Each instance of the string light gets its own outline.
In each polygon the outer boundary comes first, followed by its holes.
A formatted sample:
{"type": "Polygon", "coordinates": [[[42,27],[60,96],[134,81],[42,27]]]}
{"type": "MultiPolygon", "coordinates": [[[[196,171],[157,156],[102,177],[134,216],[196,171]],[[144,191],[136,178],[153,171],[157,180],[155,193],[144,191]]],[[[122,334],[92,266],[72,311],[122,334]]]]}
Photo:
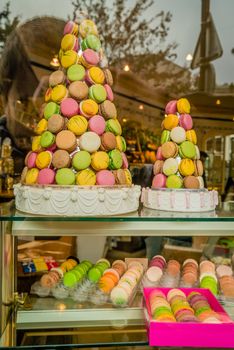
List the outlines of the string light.
{"type": "Polygon", "coordinates": [[[122,119],[123,123],[126,123],[128,121],[126,120],[128,119],[124,118],[122,119]]]}
{"type": "Polygon", "coordinates": [[[186,60],[187,61],[192,61],[193,57],[190,53],[188,55],[187,53],[186,60]]]}
{"type": "Polygon", "coordinates": [[[128,64],[127,63],[124,67],[124,71],[126,72],[130,71],[130,68],[128,64]]]}
{"type": "Polygon", "coordinates": [[[141,103],[139,106],[140,111],[141,110],[145,109],[144,108],[144,107],[141,103]]]}
{"type": "Polygon", "coordinates": [[[220,99],[217,99],[216,101],[216,105],[221,105],[221,103],[220,99]]]}
{"type": "Polygon", "coordinates": [[[60,65],[58,58],[57,54],[56,56],[55,54],[54,56],[50,62],[50,65],[53,67],[59,67],[60,65]]]}

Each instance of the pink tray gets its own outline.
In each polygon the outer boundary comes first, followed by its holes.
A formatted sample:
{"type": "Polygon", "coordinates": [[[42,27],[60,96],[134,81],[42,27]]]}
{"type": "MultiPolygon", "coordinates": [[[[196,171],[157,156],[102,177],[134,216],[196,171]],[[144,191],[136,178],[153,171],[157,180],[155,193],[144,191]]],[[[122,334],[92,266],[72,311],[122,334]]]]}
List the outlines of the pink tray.
{"type": "Polygon", "coordinates": [[[234,323],[214,296],[208,289],[188,288],[179,288],[187,295],[193,291],[199,292],[208,298],[210,304],[213,310],[217,312],[221,315],[223,323],[221,324],[195,323],[168,323],[158,322],[152,319],[149,301],[149,295],[152,290],[157,289],[162,290],[166,296],[170,288],[144,288],[144,311],[148,330],[149,346],[159,346],[202,347],[211,348],[209,347],[218,348],[230,348],[234,349],[234,323]]]}

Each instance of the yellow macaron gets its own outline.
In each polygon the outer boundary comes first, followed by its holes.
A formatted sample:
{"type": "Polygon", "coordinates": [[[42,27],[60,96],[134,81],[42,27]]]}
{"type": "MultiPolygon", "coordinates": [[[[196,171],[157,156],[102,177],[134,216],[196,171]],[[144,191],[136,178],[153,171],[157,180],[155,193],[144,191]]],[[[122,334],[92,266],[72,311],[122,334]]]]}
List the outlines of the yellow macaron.
{"type": "Polygon", "coordinates": [[[36,168],[32,168],[28,170],[25,178],[25,184],[29,185],[34,184],[38,183],[37,182],[38,174],[39,174],[39,170],[36,168]]]}
{"type": "Polygon", "coordinates": [[[41,137],[42,136],[34,136],[32,140],[32,151],[35,152],[41,152],[43,149],[40,143],[41,137]]]}
{"type": "Polygon", "coordinates": [[[96,66],[92,67],[88,70],[88,74],[90,78],[94,83],[99,84],[103,84],[105,79],[105,76],[102,70],[98,67],[94,67],[96,66]]]}
{"type": "Polygon", "coordinates": [[[96,184],[96,175],[94,171],[88,168],[86,169],[81,171],[77,173],[76,178],[76,184],[82,186],[92,186],[96,184]]]}
{"type": "Polygon", "coordinates": [[[61,58],[61,65],[65,68],[67,69],[68,68],[72,65],[77,63],[78,59],[78,55],[75,51],[71,50],[66,51],[61,53],[62,49],[59,54],[61,58]]]}
{"type": "Polygon", "coordinates": [[[97,114],[98,112],[98,105],[95,101],[91,99],[86,99],[88,100],[83,100],[80,105],[80,108],[83,114],[88,117],[88,118],[93,116],[97,114]]]}
{"type": "Polygon", "coordinates": [[[180,114],[188,114],[190,113],[190,109],[191,109],[189,101],[185,98],[182,98],[177,101],[177,109],[180,114]]]}
{"type": "Polygon", "coordinates": [[[40,135],[45,131],[47,130],[47,125],[48,123],[46,119],[44,118],[40,120],[37,125],[35,129],[36,134],[40,135]]]}
{"type": "Polygon", "coordinates": [[[63,51],[73,50],[72,49],[74,48],[76,40],[76,36],[72,34],[69,33],[65,35],[64,36],[61,41],[61,47],[63,51]]]}
{"type": "Polygon", "coordinates": [[[174,114],[168,114],[165,118],[163,122],[163,127],[167,130],[171,130],[175,127],[178,126],[179,120],[178,116],[174,114]]]}
{"type": "Polygon", "coordinates": [[[186,138],[187,140],[192,142],[192,143],[196,145],[197,143],[197,137],[196,133],[194,129],[192,129],[187,131],[186,132],[186,138]]]}
{"type": "Polygon", "coordinates": [[[51,99],[52,88],[50,87],[46,90],[45,97],[45,102],[49,102],[51,99]]]}
{"type": "Polygon", "coordinates": [[[125,174],[126,179],[126,183],[127,185],[131,185],[132,183],[132,177],[130,171],[127,169],[123,169],[125,174]]]}
{"type": "Polygon", "coordinates": [[[51,152],[47,151],[44,151],[40,153],[37,156],[36,160],[36,164],[37,168],[41,169],[48,168],[50,166],[52,158],[52,156],[51,152]]]}
{"type": "Polygon", "coordinates": [[[73,132],[76,136],[80,136],[81,135],[85,132],[87,131],[88,126],[88,122],[85,117],[80,115],[76,115],[69,119],[68,123],[67,124],[67,129],[73,132]]]}
{"type": "Polygon", "coordinates": [[[179,165],[179,171],[182,176],[189,176],[194,174],[195,170],[195,168],[193,160],[189,159],[185,158],[187,159],[182,159],[179,165]]]}
{"type": "Polygon", "coordinates": [[[80,27],[79,30],[82,37],[85,38],[88,34],[92,34],[96,36],[98,36],[98,32],[97,28],[95,24],[92,20],[86,19],[85,19],[80,23],[80,27]]]}
{"type": "Polygon", "coordinates": [[[53,102],[59,103],[61,102],[63,98],[67,97],[68,93],[68,91],[66,87],[64,85],[60,84],[56,86],[52,89],[51,96],[51,98],[53,102]]]}
{"type": "Polygon", "coordinates": [[[93,153],[91,157],[91,165],[94,170],[98,171],[107,169],[109,165],[109,157],[107,153],[103,151],[98,151],[94,153],[93,153]]]}

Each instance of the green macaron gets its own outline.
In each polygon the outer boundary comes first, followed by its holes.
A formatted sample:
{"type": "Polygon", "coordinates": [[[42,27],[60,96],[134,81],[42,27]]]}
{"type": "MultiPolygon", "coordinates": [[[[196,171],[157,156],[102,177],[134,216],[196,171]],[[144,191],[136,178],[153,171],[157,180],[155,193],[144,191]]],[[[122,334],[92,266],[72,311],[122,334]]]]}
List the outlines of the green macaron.
{"type": "Polygon", "coordinates": [[[116,119],[110,119],[106,121],[106,126],[105,131],[108,132],[112,132],[115,136],[123,134],[122,133],[122,129],[120,124],[118,120],[116,119]]]}
{"type": "Polygon", "coordinates": [[[93,50],[98,52],[99,51],[101,47],[101,43],[98,37],[92,34],[88,34],[85,39],[82,41],[81,46],[83,51],[88,48],[93,49],[93,50]]]}
{"type": "Polygon", "coordinates": [[[66,272],[63,277],[63,283],[66,287],[70,287],[70,288],[75,286],[77,282],[77,278],[75,273],[72,271],[68,271],[70,272],[66,272]]]}
{"type": "Polygon", "coordinates": [[[164,143],[169,141],[170,139],[170,131],[166,130],[163,130],[162,134],[161,135],[161,144],[165,144],[164,143]]]}
{"type": "Polygon", "coordinates": [[[192,142],[188,141],[185,141],[181,143],[179,147],[179,155],[183,158],[195,159],[196,155],[196,150],[195,146],[192,142]]]}
{"type": "Polygon", "coordinates": [[[93,84],[89,89],[89,98],[94,100],[95,102],[100,103],[104,102],[106,100],[107,96],[107,94],[105,88],[100,84],[93,84]]]}
{"type": "Polygon", "coordinates": [[[51,146],[55,143],[55,135],[53,134],[49,131],[45,131],[41,136],[40,141],[40,143],[43,148],[47,148],[51,146]]]}
{"type": "Polygon", "coordinates": [[[98,282],[98,281],[102,275],[101,271],[95,267],[92,267],[88,272],[88,278],[90,281],[95,283],[98,282]]]}
{"type": "Polygon", "coordinates": [[[108,153],[110,160],[109,165],[109,169],[113,170],[120,169],[122,167],[123,159],[122,161],[122,156],[120,151],[116,149],[113,150],[109,152],[108,153]]]}
{"type": "Polygon", "coordinates": [[[179,176],[175,175],[172,175],[168,176],[168,177],[166,181],[166,187],[169,188],[174,189],[178,189],[182,188],[183,183],[182,179],[179,176]]]}
{"type": "Polygon", "coordinates": [[[69,80],[73,82],[74,81],[79,81],[84,79],[85,75],[85,69],[82,65],[78,64],[74,64],[69,67],[67,71],[67,76],[69,80]]]}
{"type": "Polygon", "coordinates": [[[75,169],[79,171],[80,170],[82,170],[88,168],[91,163],[91,157],[89,152],[85,151],[78,151],[74,156],[72,160],[72,164],[75,169]]]}
{"type": "Polygon", "coordinates": [[[89,269],[94,265],[88,260],[84,260],[83,259],[82,264],[85,264],[88,268],[89,269]]]}
{"type": "Polygon", "coordinates": [[[53,114],[59,114],[60,110],[60,109],[59,105],[54,102],[51,102],[47,103],[44,109],[44,116],[47,121],[53,114]]]}
{"type": "Polygon", "coordinates": [[[62,168],[58,170],[55,177],[56,183],[59,185],[74,185],[75,183],[75,175],[73,171],[69,168],[62,168]]]}

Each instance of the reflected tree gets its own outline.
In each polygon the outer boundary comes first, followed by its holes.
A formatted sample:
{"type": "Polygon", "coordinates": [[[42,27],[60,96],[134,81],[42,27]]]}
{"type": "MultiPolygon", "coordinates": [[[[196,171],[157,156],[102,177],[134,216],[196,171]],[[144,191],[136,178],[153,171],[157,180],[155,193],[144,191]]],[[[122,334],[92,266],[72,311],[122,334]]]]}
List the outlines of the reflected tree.
{"type": "Polygon", "coordinates": [[[0,53],[1,53],[4,47],[7,37],[11,32],[18,24],[20,20],[19,16],[15,16],[12,21],[10,18],[11,13],[10,8],[10,2],[7,2],[3,8],[0,12],[0,53]]]}

